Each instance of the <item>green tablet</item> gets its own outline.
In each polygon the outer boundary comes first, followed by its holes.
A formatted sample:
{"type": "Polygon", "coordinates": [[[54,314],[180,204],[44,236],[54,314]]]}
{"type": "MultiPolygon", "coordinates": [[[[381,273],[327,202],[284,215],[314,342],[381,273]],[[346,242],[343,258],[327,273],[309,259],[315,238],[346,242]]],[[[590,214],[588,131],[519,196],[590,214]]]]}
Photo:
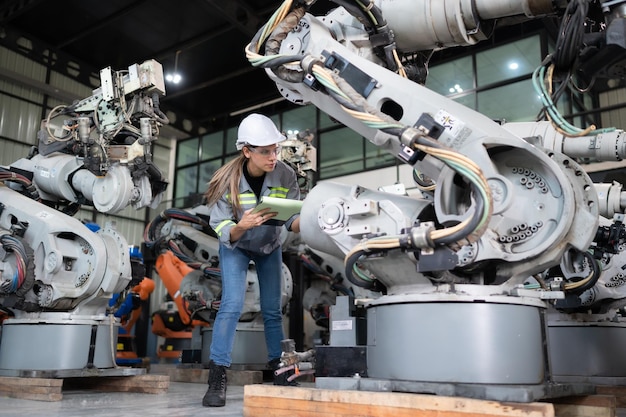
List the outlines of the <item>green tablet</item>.
{"type": "Polygon", "coordinates": [[[269,212],[276,212],[277,214],[273,219],[285,221],[295,214],[299,213],[303,205],[303,201],[290,199],[262,196],[257,206],[252,212],[256,212],[265,208],[270,208],[269,212]]]}

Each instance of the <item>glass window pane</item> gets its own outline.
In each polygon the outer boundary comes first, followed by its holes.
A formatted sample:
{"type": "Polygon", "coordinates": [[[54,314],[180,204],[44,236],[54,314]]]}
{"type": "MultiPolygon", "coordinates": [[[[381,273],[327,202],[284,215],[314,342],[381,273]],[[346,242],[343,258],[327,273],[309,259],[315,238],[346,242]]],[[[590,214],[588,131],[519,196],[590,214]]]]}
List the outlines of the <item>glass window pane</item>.
{"type": "Polygon", "coordinates": [[[366,151],[365,160],[365,167],[368,169],[384,167],[396,164],[396,157],[390,153],[376,146],[369,141],[365,140],[366,151]]]}
{"type": "Polygon", "coordinates": [[[324,168],[320,170],[320,179],[327,179],[340,176],[361,172],[363,171],[363,160],[359,160],[357,161],[351,161],[343,162],[333,165],[328,165],[324,168]]]}
{"type": "Polygon", "coordinates": [[[529,74],[530,74],[541,64],[541,44],[539,35],[531,37],[487,50],[476,54],[477,78],[477,84],[479,87],[529,74]]]}
{"type": "Polygon", "coordinates": [[[196,165],[186,168],[178,169],[176,173],[175,186],[175,199],[179,199],[187,196],[191,194],[196,193],[198,180],[197,175],[197,167],[196,165]]]}
{"type": "Polygon", "coordinates": [[[323,112],[320,112],[320,129],[336,127],[341,123],[332,118],[327,114],[323,112]]]}
{"type": "Polygon", "coordinates": [[[456,97],[453,100],[467,107],[472,109],[476,109],[476,94],[474,93],[470,93],[462,96],[456,97]]]}
{"type": "Polygon", "coordinates": [[[226,132],[227,137],[226,141],[226,154],[230,153],[237,152],[236,146],[238,126],[235,126],[228,129],[226,132]]]}
{"type": "Polygon", "coordinates": [[[495,120],[504,120],[508,122],[530,121],[534,121],[542,108],[542,104],[539,96],[533,88],[531,80],[526,80],[520,82],[493,89],[478,93],[478,110],[483,114],[495,120]],[[516,99],[502,99],[507,97],[513,97],[516,99]]]}
{"type": "Polygon", "coordinates": [[[556,46],[555,41],[549,36],[547,37],[548,53],[551,54],[555,52],[556,46]]]}
{"type": "Polygon", "coordinates": [[[312,105],[305,106],[302,106],[292,110],[287,111],[282,114],[282,127],[281,129],[287,136],[294,135],[299,131],[303,131],[307,129],[314,130],[316,121],[315,119],[316,115],[316,108],[312,105]]]}
{"type": "Polygon", "coordinates": [[[434,66],[430,70],[426,82],[426,87],[436,92],[445,96],[456,94],[473,89],[474,85],[472,68],[472,56],[467,56],[450,62],[434,66]]]}
{"type": "Polygon", "coordinates": [[[199,153],[199,138],[193,138],[180,141],[178,143],[176,154],[177,155],[176,162],[177,166],[185,165],[197,162],[199,153]]]}
{"type": "Polygon", "coordinates": [[[203,193],[206,191],[208,183],[213,175],[221,165],[221,160],[212,160],[214,161],[207,162],[200,164],[200,177],[198,183],[198,192],[203,193]]]}
{"type": "Polygon", "coordinates": [[[345,127],[343,128],[320,134],[319,141],[320,178],[327,178],[360,171],[364,169],[363,162],[363,143],[364,139],[357,133],[345,127]]]}
{"type": "Polygon", "coordinates": [[[239,154],[233,154],[235,155],[231,155],[224,158],[224,164],[225,164],[239,156],[239,154]]]}
{"type": "Polygon", "coordinates": [[[205,160],[217,157],[221,157],[223,150],[223,132],[219,131],[211,134],[205,135],[202,138],[201,156],[201,160],[205,160]]]}

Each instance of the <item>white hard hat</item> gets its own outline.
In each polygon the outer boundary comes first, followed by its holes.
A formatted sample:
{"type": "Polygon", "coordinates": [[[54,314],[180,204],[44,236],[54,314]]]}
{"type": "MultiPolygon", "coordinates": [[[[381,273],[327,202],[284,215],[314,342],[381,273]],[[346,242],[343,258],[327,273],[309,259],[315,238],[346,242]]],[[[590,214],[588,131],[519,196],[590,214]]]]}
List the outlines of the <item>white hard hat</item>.
{"type": "Polygon", "coordinates": [[[277,128],[273,121],[266,116],[259,114],[253,113],[243,119],[238,128],[238,135],[236,143],[237,150],[241,150],[247,144],[254,146],[268,146],[286,140],[286,138],[277,128]]]}

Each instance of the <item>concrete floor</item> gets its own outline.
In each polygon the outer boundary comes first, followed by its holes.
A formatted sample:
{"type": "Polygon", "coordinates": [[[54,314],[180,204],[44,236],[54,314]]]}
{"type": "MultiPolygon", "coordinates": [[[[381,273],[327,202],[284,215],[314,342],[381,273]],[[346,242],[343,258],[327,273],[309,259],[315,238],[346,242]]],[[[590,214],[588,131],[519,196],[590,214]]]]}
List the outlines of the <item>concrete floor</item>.
{"type": "Polygon", "coordinates": [[[205,384],[176,382],[171,382],[168,391],[164,394],[120,393],[102,392],[83,390],[63,391],[63,397],[62,401],[47,402],[0,397],[0,416],[15,417],[19,416],[38,417],[101,417],[144,416],[157,417],[161,416],[176,417],[195,417],[206,415],[228,417],[241,417],[243,413],[243,386],[229,386],[227,392],[227,401],[226,406],[217,408],[203,407],[201,403],[207,387],[205,384]]]}
{"type": "MultiPolygon", "coordinates": [[[[62,393],[63,398],[59,401],[40,401],[11,398],[4,396],[0,393],[0,417],[16,417],[20,416],[37,417],[113,417],[142,416],[159,417],[163,416],[174,417],[196,417],[205,415],[227,417],[243,417],[243,408],[244,386],[231,384],[227,387],[227,399],[225,407],[203,407],[202,399],[208,387],[207,383],[187,382],[175,382],[170,379],[168,392],[160,394],[132,393],[124,392],[105,392],[92,389],[78,389],[71,383],[72,388],[66,389],[65,384],[62,393]]],[[[167,375],[177,368],[177,364],[151,364],[147,372],[151,374],[167,375]]],[[[299,386],[312,388],[316,385],[311,382],[302,381],[299,386]]],[[[269,381],[264,383],[273,384],[269,381]]]]}
{"type": "MultiPolygon", "coordinates": [[[[170,382],[169,388],[166,393],[156,394],[103,392],[93,390],[63,389],[63,398],[59,401],[40,401],[17,399],[0,396],[0,417],[15,417],[19,416],[38,417],[111,417],[129,416],[172,417],[195,417],[205,415],[227,417],[243,417],[243,407],[244,387],[240,385],[228,385],[226,407],[202,407],[202,401],[207,385],[202,383],[170,382]]],[[[616,409],[615,417],[626,417],[626,409],[616,409]]],[[[314,388],[315,384],[311,382],[302,382],[300,386],[314,388]]],[[[161,368],[156,373],[167,373],[165,369],[161,368]]]]}

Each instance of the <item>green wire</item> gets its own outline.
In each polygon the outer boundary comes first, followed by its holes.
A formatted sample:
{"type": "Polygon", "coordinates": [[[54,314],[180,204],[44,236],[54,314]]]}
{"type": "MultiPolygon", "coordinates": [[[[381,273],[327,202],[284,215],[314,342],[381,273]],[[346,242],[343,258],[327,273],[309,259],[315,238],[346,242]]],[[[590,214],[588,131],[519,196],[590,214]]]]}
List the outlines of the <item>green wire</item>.
{"type": "MultiPolygon", "coordinates": [[[[540,66],[532,73],[532,82],[536,92],[538,93],[545,108],[552,118],[562,130],[572,135],[577,135],[585,130],[581,129],[571,124],[564,119],[549,96],[542,81],[545,77],[545,66],[540,66]]],[[[614,127],[610,128],[596,129],[589,132],[589,135],[595,135],[615,131],[614,127]]]]}

